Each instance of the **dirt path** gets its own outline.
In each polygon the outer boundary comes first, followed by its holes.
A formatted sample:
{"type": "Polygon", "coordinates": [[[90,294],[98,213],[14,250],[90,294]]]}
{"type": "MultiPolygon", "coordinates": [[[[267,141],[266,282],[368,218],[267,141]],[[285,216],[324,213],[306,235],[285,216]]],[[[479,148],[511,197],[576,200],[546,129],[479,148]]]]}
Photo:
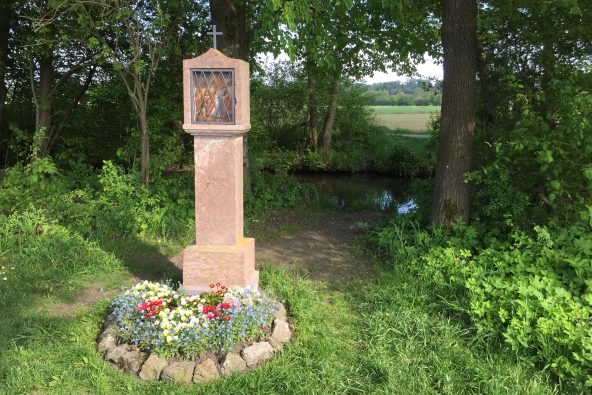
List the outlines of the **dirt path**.
{"type": "MultiPolygon", "coordinates": [[[[314,209],[307,212],[284,211],[273,214],[263,222],[250,224],[250,232],[256,240],[256,263],[258,270],[266,266],[287,268],[304,272],[308,277],[326,287],[338,284],[343,284],[354,279],[367,277],[373,273],[371,263],[354,254],[353,247],[355,238],[363,234],[370,223],[381,218],[384,214],[376,212],[359,212],[347,213],[314,209]]],[[[178,277],[182,271],[182,252],[170,257],[156,253],[133,255],[133,260],[125,260],[134,274],[125,280],[126,286],[131,286],[142,280],[158,280],[176,273],[178,277]]],[[[81,310],[89,309],[97,300],[112,298],[120,292],[119,287],[114,288],[100,282],[86,284],[84,290],[78,293],[72,303],[63,303],[61,309],[53,309],[55,315],[72,316],[81,310]]]]}
{"type": "Polygon", "coordinates": [[[381,218],[383,214],[375,212],[358,212],[348,213],[329,211],[316,211],[301,213],[288,211],[280,212],[273,215],[262,224],[253,226],[253,230],[256,240],[256,261],[259,268],[268,265],[275,267],[282,267],[305,272],[312,280],[329,283],[344,283],[356,278],[364,278],[373,273],[370,263],[354,254],[353,247],[355,238],[363,234],[367,228],[369,223],[381,218]]]}

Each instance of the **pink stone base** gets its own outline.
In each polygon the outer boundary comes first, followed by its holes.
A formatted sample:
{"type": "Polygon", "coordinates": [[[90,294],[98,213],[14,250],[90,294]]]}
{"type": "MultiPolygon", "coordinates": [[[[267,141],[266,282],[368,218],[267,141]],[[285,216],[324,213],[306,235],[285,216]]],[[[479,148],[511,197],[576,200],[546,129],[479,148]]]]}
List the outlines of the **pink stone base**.
{"type": "Polygon", "coordinates": [[[191,245],[183,251],[183,288],[189,291],[202,292],[210,290],[210,284],[220,283],[226,286],[238,286],[245,287],[249,285],[256,288],[258,287],[259,272],[255,270],[254,238],[242,238],[236,246],[191,245]]]}

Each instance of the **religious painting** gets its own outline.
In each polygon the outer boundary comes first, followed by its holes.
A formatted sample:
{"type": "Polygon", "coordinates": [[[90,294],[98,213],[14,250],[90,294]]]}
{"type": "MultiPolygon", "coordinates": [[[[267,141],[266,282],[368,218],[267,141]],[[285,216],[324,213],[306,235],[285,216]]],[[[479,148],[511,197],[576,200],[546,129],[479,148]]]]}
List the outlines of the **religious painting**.
{"type": "Polygon", "coordinates": [[[231,124],[235,123],[234,114],[234,70],[191,69],[192,97],[192,123],[231,124]]]}

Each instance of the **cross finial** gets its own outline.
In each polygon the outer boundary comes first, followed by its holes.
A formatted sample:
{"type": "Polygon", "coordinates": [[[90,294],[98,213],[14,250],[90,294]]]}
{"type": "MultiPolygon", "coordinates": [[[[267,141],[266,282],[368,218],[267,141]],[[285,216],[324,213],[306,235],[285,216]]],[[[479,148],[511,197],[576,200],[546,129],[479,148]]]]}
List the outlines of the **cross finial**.
{"type": "Polygon", "coordinates": [[[217,32],[216,29],[216,25],[213,25],[213,31],[211,32],[207,32],[207,35],[212,35],[213,37],[213,48],[216,49],[217,49],[217,36],[219,35],[223,35],[223,33],[221,32],[217,32]]]}

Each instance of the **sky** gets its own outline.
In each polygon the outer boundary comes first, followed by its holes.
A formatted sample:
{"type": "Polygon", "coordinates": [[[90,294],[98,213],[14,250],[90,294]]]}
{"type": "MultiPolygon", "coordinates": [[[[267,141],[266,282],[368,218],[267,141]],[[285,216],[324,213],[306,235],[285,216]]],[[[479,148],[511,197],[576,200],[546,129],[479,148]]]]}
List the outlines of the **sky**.
{"type": "MultiPolygon", "coordinates": [[[[418,72],[425,78],[435,77],[441,81],[443,74],[442,65],[436,65],[431,57],[426,57],[426,62],[423,64],[417,66],[418,72]]],[[[401,76],[391,72],[387,73],[376,72],[373,77],[368,77],[364,78],[364,82],[370,84],[374,83],[387,82],[398,80],[403,81],[410,77],[406,76],[401,76]]]]}
{"type": "MultiPolygon", "coordinates": [[[[433,59],[426,54],[425,59],[425,63],[417,65],[417,69],[423,78],[435,78],[442,81],[443,73],[442,65],[436,65],[433,59]]],[[[392,72],[384,73],[380,72],[376,72],[373,76],[364,78],[363,81],[368,84],[384,82],[389,82],[397,80],[404,81],[409,78],[409,76],[403,75],[398,75],[392,72]]],[[[273,54],[263,54],[259,55],[259,61],[264,62],[273,62],[274,60],[289,60],[288,56],[284,53],[281,53],[277,59],[274,59],[273,54]]]]}

